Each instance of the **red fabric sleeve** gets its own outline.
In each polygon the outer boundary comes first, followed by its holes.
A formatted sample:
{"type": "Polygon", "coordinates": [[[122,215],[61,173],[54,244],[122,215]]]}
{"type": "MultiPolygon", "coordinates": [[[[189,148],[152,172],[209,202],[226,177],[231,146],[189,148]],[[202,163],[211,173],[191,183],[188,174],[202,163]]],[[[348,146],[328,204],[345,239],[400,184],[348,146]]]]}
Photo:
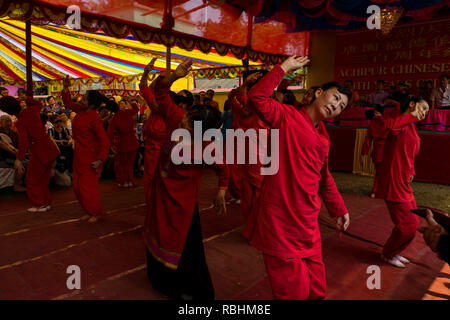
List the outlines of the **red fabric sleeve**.
{"type": "Polygon", "coordinates": [[[408,125],[416,121],[418,121],[418,119],[411,114],[402,114],[396,117],[387,117],[385,120],[385,127],[389,130],[394,134],[398,133],[399,130],[408,125]]]}
{"type": "Polygon", "coordinates": [[[154,99],[155,99],[154,94],[151,89],[147,86],[142,86],[144,87],[140,87],[140,92],[150,108],[152,108],[153,103],[154,99]]]}
{"type": "Polygon", "coordinates": [[[28,133],[26,129],[19,120],[16,125],[19,135],[19,140],[17,158],[21,161],[25,160],[26,156],[26,152],[28,148],[29,144],[28,133]]]}
{"type": "Polygon", "coordinates": [[[337,188],[334,180],[329,171],[328,166],[328,158],[324,164],[321,171],[321,179],[319,183],[319,192],[324,202],[331,217],[337,217],[345,215],[348,211],[345,205],[342,197],[337,188]]]}
{"type": "Polygon", "coordinates": [[[239,88],[240,89],[236,90],[236,98],[239,103],[243,106],[246,106],[248,102],[248,95],[244,91],[239,88]]]}
{"type": "Polygon", "coordinates": [[[285,79],[284,78],[278,86],[277,90],[283,90],[288,88],[289,84],[289,80],[285,79]]]}
{"type": "Polygon", "coordinates": [[[279,128],[281,123],[282,115],[284,110],[284,106],[276,100],[269,98],[280,81],[284,77],[285,73],[279,65],[276,65],[273,69],[257,82],[252,88],[248,94],[248,97],[251,102],[250,104],[255,110],[262,120],[266,121],[273,128],[279,128]]]}
{"type": "Polygon", "coordinates": [[[169,94],[169,87],[162,83],[162,77],[160,76],[156,79],[154,92],[156,101],[159,107],[159,111],[163,118],[165,122],[167,127],[167,131],[170,133],[177,128],[178,128],[179,124],[185,113],[185,111],[177,106],[172,100],[169,94]]]}
{"type": "Polygon", "coordinates": [[[80,104],[73,101],[72,100],[70,94],[70,92],[66,90],[63,90],[62,93],[62,97],[65,107],[71,110],[76,113],[82,112],[84,109],[84,107],[80,104]]]}
{"type": "Polygon", "coordinates": [[[40,112],[43,107],[42,103],[40,101],[36,100],[35,99],[31,97],[27,97],[26,100],[27,105],[27,109],[34,109],[32,110],[40,113],[40,112]]]}
{"type": "Polygon", "coordinates": [[[109,150],[110,142],[100,119],[97,119],[91,122],[99,142],[99,148],[97,158],[98,159],[102,160],[104,162],[106,161],[109,153],[109,150]]]}
{"type": "Polygon", "coordinates": [[[217,176],[219,177],[219,189],[222,190],[227,190],[229,183],[229,174],[230,176],[229,166],[226,164],[217,164],[217,163],[213,166],[215,166],[217,176]]]}

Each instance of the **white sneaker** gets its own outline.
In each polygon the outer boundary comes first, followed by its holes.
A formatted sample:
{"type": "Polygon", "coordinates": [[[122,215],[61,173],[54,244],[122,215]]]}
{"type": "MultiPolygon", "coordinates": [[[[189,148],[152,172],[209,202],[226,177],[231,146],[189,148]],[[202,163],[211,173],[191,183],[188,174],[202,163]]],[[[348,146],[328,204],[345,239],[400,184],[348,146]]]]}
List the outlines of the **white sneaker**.
{"type": "Polygon", "coordinates": [[[50,205],[43,205],[45,206],[37,207],[33,207],[26,210],[31,213],[42,212],[46,212],[51,209],[50,205]]]}
{"type": "Polygon", "coordinates": [[[404,264],[409,264],[410,262],[411,261],[406,258],[400,255],[396,255],[395,258],[404,264]]]}
{"type": "Polygon", "coordinates": [[[127,183],[126,181],[123,185],[123,187],[127,187],[125,188],[129,187],[128,181],[127,183]]]}
{"type": "Polygon", "coordinates": [[[369,196],[372,198],[375,198],[375,193],[373,193],[369,196]]]}
{"type": "Polygon", "coordinates": [[[37,212],[46,212],[50,210],[51,208],[51,206],[49,205],[46,205],[42,206],[38,208],[37,207],[37,212]]]}
{"type": "Polygon", "coordinates": [[[394,256],[394,257],[388,259],[382,255],[381,258],[383,261],[388,263],[396,267],[403,268],[407,267],[399,260],[394,256]]]}
{"type": "Polygon", "coordinates": [[[241,202],[241,200],[239,198],[236,202],[236,204],[240,204],[241,202]]]}

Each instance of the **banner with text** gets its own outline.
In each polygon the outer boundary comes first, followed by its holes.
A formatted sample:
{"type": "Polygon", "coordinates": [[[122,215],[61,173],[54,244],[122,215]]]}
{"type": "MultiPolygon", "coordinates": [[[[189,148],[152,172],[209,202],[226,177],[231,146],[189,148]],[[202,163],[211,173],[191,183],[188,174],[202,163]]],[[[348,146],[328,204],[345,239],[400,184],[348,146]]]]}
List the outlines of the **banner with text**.
{"type": "Polygon", "coordinates": [[[394,28],[389,35],[384,36],[377,30],[361,32],[349,32],[338,34],[336,44],[335,79],[342,82],[350,78],[361,95],[366,95],[375,90],[377,79],[385,80],[387,84],[386,88],[397,85],[399,81],[405,81],[412,94],[418,93],[425,80],[432,80],[435,87],[439,85],[438,80],[439,75],[443,73],[450,73],[450,19],[442,21],[394,28]]]}

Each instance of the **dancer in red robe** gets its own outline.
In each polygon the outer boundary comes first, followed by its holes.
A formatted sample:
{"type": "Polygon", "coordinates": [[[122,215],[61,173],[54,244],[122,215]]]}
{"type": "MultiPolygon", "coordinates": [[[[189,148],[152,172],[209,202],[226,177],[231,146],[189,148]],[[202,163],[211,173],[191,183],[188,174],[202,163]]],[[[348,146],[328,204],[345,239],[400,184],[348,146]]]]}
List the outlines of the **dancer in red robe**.
{"type": "MultiPolygon", "coordinates": [[[[18,122],[15,124],[19,134],[19,140],[18,151],[14,166],[19,173],[23,174],[24,170],[22,163],[25,159],[27,150],[30,149],[29,162],[27,168],[25,180],[27,191],[27,195],[33,206],[27,210],[30,212],[45,212],[49,210],[52,199],[48,186],[49,184],[51,170],[53,163],[59,154],[59,149],[47,134],[46,129],[40,118],[40,114],[42,107],[42,103],[30,97],[26,97],[26,109],[21,110],[19,101],[12,97],[3,97],[1,104],[6,103],[13,105],[17,104],[20,107],[14,108],[21,113],[10,113],[17,114],[18,122]]],[[[25,96],[20,97],[24,100],[25,96]]]]}
{"type": "Polygon", "coordinates": [[[82,219],[92,223],[97,221],[99,216],[103,213],[103,209],[100,199],[100,193],[98,190],[98,180],[102,170],[102,166],[108,156],[110,143],[106,132],[103,127],[101,118],[95,110],[104,102],[108,108],[112,105],[117,108],[116,104],[99,93],[98,91],[90,90],[84,95],[80,103],[73,102],[70,95],[69,88],[70,84],[69,77],[66,77],[63,82],[64,88],[62,94],[63,100],[65,107],[77,113],[72,123],[72,128],[74,144],[73,183],[73,190],[80,204],[87,214],[82,219]]]}
{"type": "Polygon", "coordinates": [[[376,193],[376,197],[385,200],[392,220],[395,226],[390,236],[384,246],[381,258],[385,261],[397,267],[404,267],[410,261],[399,254],[405,250],[414,238],[419,224],[419,218],[409,210],[416,208],[415,198],[410,184],[415,174],[414,165],[414,160],[418,153],[420,148],[420,140],[415,127],[414,122],[422,120],[425,118],[429,110],[429,106],[427,102],[421,98],[413,98],[406,101],[398,114],[393,113],[385,118],[385,126],[389,132],[385,144],[382,163],[379,168],[379,172],[378,187],[376,193]]]}
{"type": "Polygon", "coordinates": [[[348,211],[328,169],[328,157],[330,141],[322,120],[334,117],[340,114],[350,101],[351,92],[338,82],[327,83],[315,91],[313,103],[298,110],[290,105],[285,105],[269,98],[286,73],[296,70],[310,61],[305,57],[290,57],[281,64],[277,65],[254,86],[248,94],[251,105],[264,121],[270,124],[272,130],[279,129],[279,171],[273,175],[266,175],[263,182],[255,228],[250,241],[253,246],[262,251],[273,294],[275,299],[323,299],[326,294],[326,285],[325,270],[322,258],[318,217],[321,205],[320,194],[332,218],[337,216],[337,229],[343,232],[348,226],[350,221],[348,211]]]}
{"type": "Polygon", "coordinates": [[[262,130],[266,131],[269,137],[269,125],[262,120],[253,110],[249,104],[247,93],[250,89],[265,73],[260,71],[254,71],[246,76],[242,86],[237,89],[236,96],[230,95],[229,100],[232,106],[233,112],[233,116],[237,118],[239,122],[239,128],[245,130],[252,129],[256,131],[256,140],[251,137],[246,145],[246,150],[235,150],[239,153],[245,153],[247,156],[245,163],[239,166],[241,175],[240,182],[241,204],[241,211],[245,221],[243,235],[249,240],[256,224],[257,212],[256,208],[259,202],[260,190],[264,177],[261,173],[262,164],[260,160],[264,154],[265,150],[258,145],[258,138],[262,130]],[[250,164],[249,159],[253,150],[255,154],[257,162],[254,164],[250,164]]]}
{"type": "Polygon", "coordinates": [[[132,187],[133,185],[134,174],[133,167],[139,145],[136,134],[135,125],[135,117],[139,110],[137,104],[133,102],[130,104],[126,99],[122,99],[119,104],[120,109],[113,117],[110,121],[108,128],[108,136],[111,141],[116,141],[113,146],[113,150],[115,151],[114,162],[114,169],[117,181],[120,187],[132,187]]]}
{"type": "MultiPolygon", "coordinates": [[[[191,145],[197,141],[183,141],[178,143],[170,140],[172,133],[179,128],[184,128],[192,134],[194,121],[201,121],[203,133],[210,128],[216,128],[220,121],[220,112],[208,106],[195,105],[187,112],[175,104],[169,96],[169,88],[174,81],[187,75],[192,66],[192,61],[186,60],[178,66],[174,72],[166,74],[157,78],[154,89],[156,101],[167,128],[168,136],[161,149],[160,155],[150,193],[150,199],[144,229],[144,238],[147,249],[147,270],[149,279],[155,289],[174,299],[196,299],[207,300],[214,299],[214,290],[206,263],[202,239],[198,207],[198,200],[203,164],[173,164],[171,152],[180,143],[191,145]]],[[[219,190],[216,200],[216,205],[221,211],[225,209],[225,194],[228,183],[228,166],[223,164],[216,164],[219,177],[219,190]]],[[[191,156],[195,156],[195,152],[191,152],[191,156]]]]}

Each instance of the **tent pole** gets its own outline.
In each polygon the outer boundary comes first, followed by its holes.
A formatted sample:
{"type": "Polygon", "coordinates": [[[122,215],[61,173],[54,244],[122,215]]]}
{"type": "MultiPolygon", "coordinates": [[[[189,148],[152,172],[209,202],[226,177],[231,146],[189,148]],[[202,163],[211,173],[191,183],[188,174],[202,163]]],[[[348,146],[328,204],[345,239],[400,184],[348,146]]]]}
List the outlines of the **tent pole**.
{"type": "Polygon", "coordinates": [[[167,50],[166,55],[166,70],[170,71],[171,69],[171,49],[170,45],[166,45],[167,50]]]}
{"type": "Polygon", "coordinates": [[[32,53],[31,22],[31,18],[26,20],[26,69],[27,91],[27,96],[33,96],[33,92],[32,63],[32,53]]]}

